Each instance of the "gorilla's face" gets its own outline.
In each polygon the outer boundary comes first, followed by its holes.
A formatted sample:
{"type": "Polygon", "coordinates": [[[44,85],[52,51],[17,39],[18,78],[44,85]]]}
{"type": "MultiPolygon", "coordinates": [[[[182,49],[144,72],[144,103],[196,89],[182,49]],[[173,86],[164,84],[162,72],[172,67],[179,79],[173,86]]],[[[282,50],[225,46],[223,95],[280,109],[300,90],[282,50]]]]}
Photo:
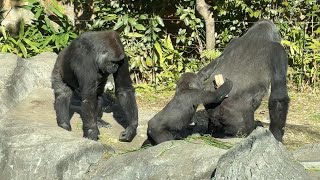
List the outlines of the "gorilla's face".
{"type": "Polygon", "coordinates": [[[106,61],[105,66],[105,71],[106,71],[111,74],[115,73],[118,69],[119,65],[120,64],[116,62],[106,61]]]}
{"type": "Polygon", "coordinates": [[[98,55],[97,59],[97,63],[100,70],[105,73],[109,73],[112,74],[116,72],[117,71],[120,64],[123,63],[124,55],[118,58],[115,58],[113,54],[110,54],[109,52],[105,52],[102,54],[98,55]],[[120,59],[121,58],[123,59],[120,59]]]}

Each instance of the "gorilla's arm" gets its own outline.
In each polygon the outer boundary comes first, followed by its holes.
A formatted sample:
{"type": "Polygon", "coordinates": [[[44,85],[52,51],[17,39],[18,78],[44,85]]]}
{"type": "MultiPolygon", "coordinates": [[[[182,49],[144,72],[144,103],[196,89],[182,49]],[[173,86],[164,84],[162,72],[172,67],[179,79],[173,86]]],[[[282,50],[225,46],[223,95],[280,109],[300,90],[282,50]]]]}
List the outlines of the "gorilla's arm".
{"type": "Polygon", "coordinates": [[[217,103],[222,101],[225,97],[231,90],[233,86],[233,82],[227,79],[225,83],[220,86],[217,90],[213,92],[209,91],[201,90],[190,90],[189,98],[190,97],[192,97],[194,102],[194,104],[204,104],[217,103]]]}
{"type": "Polygon", "coordinates": [[[135,96],[135,91],[132,85],[132,82],[130,78],[128,63],[128,59],[126,57],[121,63],[119,67],[117,72],[113,74],[114,76],[115,86],[115,90],[116,96],[119,102],[125,113],[126,119],[128,122],[128,126],[120,135],[119,140],[125,142],[130,142],[135,137],[138,124],[138,111],[135,96]]]}

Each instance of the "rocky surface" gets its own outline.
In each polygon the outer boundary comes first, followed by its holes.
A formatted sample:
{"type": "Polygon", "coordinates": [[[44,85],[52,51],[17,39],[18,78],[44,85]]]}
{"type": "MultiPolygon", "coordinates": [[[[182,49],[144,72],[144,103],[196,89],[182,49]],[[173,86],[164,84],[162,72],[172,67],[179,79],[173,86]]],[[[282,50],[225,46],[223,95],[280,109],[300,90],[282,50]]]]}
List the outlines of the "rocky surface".
{"type": "Polygon", "coordinates": [[[295,159],[299,161],[305,168],[314,180],[319,180],[320,178],[320,143],[316,143],[318,144],[308,144],[301,147],[293,151],[292,153],[295,159]]]}
{"type": "Polygon", "coordinates": [[[18,118],[13,119],[9,118],[5,118],[0,121],[0,176],[2,180],[42,179],[80,179],[88,170],[90,166],[96,163],[101,159],[106,148],[101,144],[84,138],[80,138],[60,128],[45,125],[41,123],[31,122],[28,119],[18,118]]]}
{"type": "Polygon", "coordinates": [[[46,87],[51,87],[51,74],[57,55],[54,53],[43,53],[39,55],[28,59],[24,59],[12,54],[0,54],[0,100],[0,116],[4,115],[8,110],[19,102],[25,99],[35,88],[46,87]]]}
{"type": "Polygon", "coordinates": [[[105,179],[120,180],[137,179],[142,180],[157,179],[181,179],[185,180],[192,179],[210,179],[211,175],[215,168],[220,156],[226,152],[226,150],[203,144],[190,143],[185,141],[169,141],[156,146],[141,150],[117,156],[111,158],[99,166],[99,167],[93,174],[92,179],[105,179]]]}
{"type": "Polygon", "coordinates": [[[219,160],[214,176],[213,180],[246,180],[250,179],[254,180],[273,179],[289,180],[298,179],[304,180],[311,179],[304,169],[304,167],[296,161],[293,158],[282,144],[275,140],[275,139],[269,130],[264,128],[259,127],[251,133],[243,142],[235,146],[222,156],[219,160]]]}

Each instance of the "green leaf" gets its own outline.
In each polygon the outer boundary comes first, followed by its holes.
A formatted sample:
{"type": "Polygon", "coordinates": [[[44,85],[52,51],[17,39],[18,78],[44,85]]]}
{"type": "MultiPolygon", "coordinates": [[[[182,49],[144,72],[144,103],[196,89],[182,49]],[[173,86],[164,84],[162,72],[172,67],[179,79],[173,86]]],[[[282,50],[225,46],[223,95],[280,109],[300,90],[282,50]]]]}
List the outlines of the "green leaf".
{"type": "Polygon", "coordinates": [[[147,16],[145,15],[140,15],[139,19],[145,20],[146,18],[147,20],[147,16]]]}
{"type": "Polygon", "coordinates": [[[23,5],[18,7],[31,11],[34,6],[30,5],[23,5]]]}
{"type": "Polygon", "coordinates": [[[118,19],[118,21],[113,28],[113,30],[116,30],[122,27],[123,23],[124,22],[120,19],[118,19]]]}
{"type": "Polygon", "coordinates": [[[130,26],[128,24],[124,29],[124,33],[127,34],[128,34],[130,30],[130,26]]]}
{"type": "Polygon", "coordinates": [[[128,15],[126,13],[123,17],[123,24],[126,25],[128,24],[128,15]]]}
{"type": "Polygon", "coordinates": [[[39,18],[43,11],[42,9],[38,9],[36,12],[34,19],[35,17],[35,19],[39,19],[39,18]]]}
{"type": "Polygon", "coordinates": [[[138,24],[134,26],[137,30],[146,30],[146,29],[142,24],[138,24]]]}
{"type": "Polygon", "coordinates": [[[27,51],[23,43],[20,42],[16,45],[18,45],[24,57],[27,58],[27,51]]]}
{"type": "Polygon", "coordinates": [[[174,50],[174,48],[169,34],[166,39],[166,44],[168,48],[168,49],[173,50],[174,50]]]}
{"type": "Polygon", "coordinates": [[[19,39],[22,39],[24,35],[24,28],[25,24],[23,18],[20,23],[19,30],[19,39]]]}
{"type": "Polygon", "coordinates": [[[184,14],[180,16],[180,20],[184,20],[186,18],[187,14],[184,14]]]}
{"type": "Polygon", "coordinates": [[[137,21],[133,18],[129,18],[128,21],[132,26],[133,26],[137,25],[137,21]]]}
{"type": "Polygon", "coordinates": [[[4,26],[0,26],[1,32],[5,40],[7,39],[7,34],[5,30],[5,27],[4,26]]]}
{"type": "Polygon", "coordinates": [[[163,28],[164,26],[164,24],[162,18],[160,16],[156,16],[156,19],[159,25],[160,24],[163,28]]]}
{"type": "Polygon", "coordinates": [[[146,64],[148,67],[152,67],[153,65],[152,59],[149,57],[147,57],[146,60],[146,64]]]}
{"type": "Polygon", "coordinates": [[[163,52],[161,48],[161,45],[157,42],[155,42],[154,46],[160,57],[161,58],[162,58],[163,52]]]}
{"type": "Polygon", "coordinates": [[[143,36],[145,35],[141,34],[135,32],[133,33],[129,33],[125,35],[128,37],[145,37],[143,36]]]}
{"type": "Polygon", "coordinates": [[[30,46],[31,50],[32,48],[37,54],[39,51],[39,50],[37,46],[35,45],[38,43],[34,42],[33,42],[26,38],[23,38],[23,40],[26,44],[30,46]]]}
{"type": "Polygon", "coordinates": [[[53,13],[61,18],[63,18],[63,14],[61,12],[51,5],[48,5],[48,9],[52,11],[53,13]]]}

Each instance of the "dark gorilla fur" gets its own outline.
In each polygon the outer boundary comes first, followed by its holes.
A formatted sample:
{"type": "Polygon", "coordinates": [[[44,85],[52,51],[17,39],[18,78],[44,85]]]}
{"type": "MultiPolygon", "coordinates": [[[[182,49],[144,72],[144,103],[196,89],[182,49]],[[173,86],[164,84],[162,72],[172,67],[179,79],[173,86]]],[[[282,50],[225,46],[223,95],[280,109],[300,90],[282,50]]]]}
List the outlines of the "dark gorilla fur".
{"type": "Polygon", "coordinates": [[[233,88],[230,93],[228,98],[220,104],[206,104],[205,106],[212,122],[217,124],[209,126],[211,132],[213,126],[221,130],[220,132],[225,135],[235,136],[240,134],[247,135],[261,123],[254,120],[254,112],[260,106],[262,99],[268,92],[269,87],[271,84],[271,92],[268,105],[270,118],[270,130],[278,141],[282,141],[289,103],[286,78],[288,62],[287,54],[280,42],[280,33],[274,24],[269,20],[260,20],[253,25],[242,37],[233,39],[227,46],[220,57],[203,68],[198,72],[198,76],[204,78],[210,76],[207,82],[206,89],[215,89],[211,82],[216,74],[223,74],[224,77],[230,79],[233,83],[233,88]]]}
{"type": "Polygon", "coordinates": [[[179,139],[179,131],[183,130],[190,124],[193,117],[199,104],[206,103],[217,103],[223,100],[230,91],[232,87],[232,82],[228,80],[219,88],[213,92],[202,90],[202,84],[200,80],[195,73],[184,73],[180,78],[177,84],[175,94],[172,100],[158,113],[148,122],[148,128],[147,132],[148,138],[144,144],[150,143],[154,145],[170,140],[179,139]]]}
{"type": "Polygon", "coordinates": [[[102,94],[109,74],[113,74],[115,83],[115,93],[118,100],[125,113],[126,118],[128,121],[128,127],[120,135],[119,141],[131,141],[135,137],[138,124],[138,112],[135,97],[135,93],[129,73],[128,60],[126,56],[118,34],[114,31],[103,31],[99,32],[88,32],[81,35],[77,38],[67,47],[60,52],[52,73],[52,87],[54,91],[55,99],[54,106],[56,113],[58,126],[71,131],[70,119],[72,114],[70,111],[70,105],[71,97],[76,94],[80,95],[81,99],[81,116],[83,123],[83,127],[84,137],[94,140],[98,140],[99,131],[97,125],[97,120],[102,114],[103,99],[102,94]]]}

